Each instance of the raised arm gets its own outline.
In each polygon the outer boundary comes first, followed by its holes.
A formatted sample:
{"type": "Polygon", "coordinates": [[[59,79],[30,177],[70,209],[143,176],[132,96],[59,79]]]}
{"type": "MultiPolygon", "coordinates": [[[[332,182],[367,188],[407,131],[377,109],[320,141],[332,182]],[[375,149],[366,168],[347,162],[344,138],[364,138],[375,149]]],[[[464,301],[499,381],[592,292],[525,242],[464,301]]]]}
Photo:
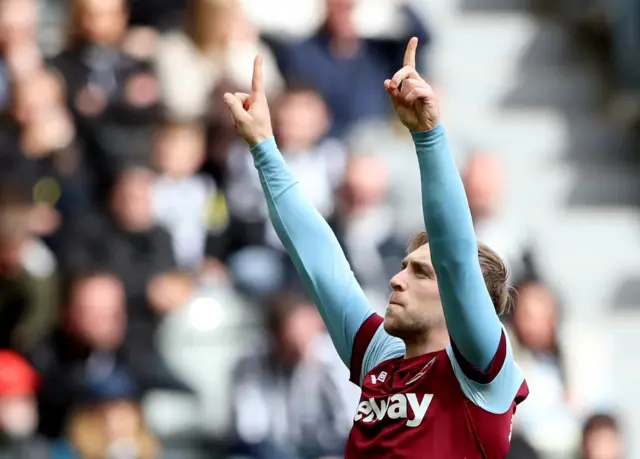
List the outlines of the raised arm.
{"type": "Polygon", "coordinates": [[[422,201],[426,229],[429,236],[432,262],[436,275],[448,330],[452,340],[464,358],[481,371],[487,370],[498,350],[502,334],[501,326],[485,284],[478,260],[478,247],[464,188],[449,149],[444,129],[439,123],[439,114],[433,91],[415,70],[416,39],[412,39],[407,48],[404,67],[385,83],[399,117],[412,133],[418,156],[422,185],[422,201]]]}
{"type": "Polygon", "coordinates": [[[254,63],[254,73],[251,94],[225,94],[225,100],[233,115],[238,131],[250,146],[268,205],[270,217],[279,237],[286,248],[308,292],[314,301],[325,323],[334,344],[343,362],[349,367],[354,338],[360,327],[373,312],[353,274],[338,241],[326,221],[303,195],[299,185],[291,173],[278,149],[272,133],[268,105],[262,88],[261,61],[259,55],[254,63]]]}
{"type": "Polygon", "coordinates": [[[464,189],[448,147],[444,128],[440,125],[429,131],[413,133],[420,169],[422,188],[422,203],[426,229],[429,236],[432,262],[435,271],[448,329],[453,342],[468,362],[481,369],[487,369],[496,353],[501,336],[501,325],[488,292],[478,260],[478,248],[464,189]]]}

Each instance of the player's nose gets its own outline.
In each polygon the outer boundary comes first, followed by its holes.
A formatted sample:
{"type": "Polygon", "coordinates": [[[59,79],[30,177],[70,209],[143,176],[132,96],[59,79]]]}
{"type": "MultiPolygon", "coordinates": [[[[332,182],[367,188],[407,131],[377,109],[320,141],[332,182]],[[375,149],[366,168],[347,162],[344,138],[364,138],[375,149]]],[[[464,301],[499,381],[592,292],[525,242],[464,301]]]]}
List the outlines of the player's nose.
{"type": "Polygon", "coordinates": [[[395,291],[404,291],[406,288],[406,284],[403,280],[403,271],[401,271],[391,278],[390,283],[390,287],[395,291]]]}

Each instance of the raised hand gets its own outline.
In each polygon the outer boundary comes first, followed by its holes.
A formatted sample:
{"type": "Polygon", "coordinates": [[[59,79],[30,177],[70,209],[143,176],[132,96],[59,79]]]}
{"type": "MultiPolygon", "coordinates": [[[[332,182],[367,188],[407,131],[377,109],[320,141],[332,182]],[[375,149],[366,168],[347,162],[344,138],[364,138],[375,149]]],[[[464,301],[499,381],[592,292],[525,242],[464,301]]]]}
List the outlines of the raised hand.
{"type": "Polygon", "coordinates": [[[434,91],[416,71],[416,52],[418,44],[418,39],[414,37],[408,43],[404,58],[404,66],[389,80],[385,80],[384,84],[393,104],[394,109],[400,120],[410,131],[429,131],[439,124],[439,110],[434,91]]]}
{"type": "Polygon", "coordinates": [[[267,100],[263,88],[262,65],[262,59],[259,54],[254,60],[254,64],[251,93],[237,93],[233,94],[229,93],[224,93],[224,100],[229,108],[234,120],[236,128],[239,134],[248,144],[251,148],[255,146],[273,135],[270,114],[267,100]]]}

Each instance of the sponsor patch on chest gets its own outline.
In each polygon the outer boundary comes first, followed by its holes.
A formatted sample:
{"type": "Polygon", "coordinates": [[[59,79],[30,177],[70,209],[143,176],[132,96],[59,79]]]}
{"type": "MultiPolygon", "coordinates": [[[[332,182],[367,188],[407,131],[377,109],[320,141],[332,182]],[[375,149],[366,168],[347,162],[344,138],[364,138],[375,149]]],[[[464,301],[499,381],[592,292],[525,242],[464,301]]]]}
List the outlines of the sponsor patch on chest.
{"type": "Polygon", "coordinates": [[[417,427],[422,423],[433,398],[433,394],[426,394],[405,393],[401,394],[397,394],[384,398],[371,398],[361,401],[358,406],[354,422],[371,423],[382,421],[386,419],[397,420],[405,420],[406,427],[417,427]]]}

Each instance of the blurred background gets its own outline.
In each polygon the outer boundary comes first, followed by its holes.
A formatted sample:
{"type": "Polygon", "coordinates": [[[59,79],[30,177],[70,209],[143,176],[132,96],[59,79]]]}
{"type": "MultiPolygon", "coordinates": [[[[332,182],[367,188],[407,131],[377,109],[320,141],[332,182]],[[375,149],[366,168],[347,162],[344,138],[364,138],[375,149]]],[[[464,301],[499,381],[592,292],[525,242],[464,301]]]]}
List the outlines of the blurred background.
{"type": "Polygon", "coordinates": [[[390,276],[398,269],[408,237],[423,227],[418,169],[411,139],[393,119],[382,82],[399,68],[408,37],[421,38],[420,69],[440,95],[444,119],[469,198],[478,236],[507,258],[518,293],[514,312],[507,319],[518,361],[526,372],[532,396],[518,409],[511,458],[640,459],[640,402],[634,396],[640,384],[640,236],[638,142],[640,119],[640,4],[639,0],[0,0],[0,458],[110,459],[203,458],[316,459],[341,457],[360,392],[352,385],[267,218],[266,206],[248,149],[238,139],[220,96],[226,91],[248,91],[254,54],[263,53],[266,83],[278,144],[309,198],[335,230],[374,308],[384,311],[390,276]]]}

